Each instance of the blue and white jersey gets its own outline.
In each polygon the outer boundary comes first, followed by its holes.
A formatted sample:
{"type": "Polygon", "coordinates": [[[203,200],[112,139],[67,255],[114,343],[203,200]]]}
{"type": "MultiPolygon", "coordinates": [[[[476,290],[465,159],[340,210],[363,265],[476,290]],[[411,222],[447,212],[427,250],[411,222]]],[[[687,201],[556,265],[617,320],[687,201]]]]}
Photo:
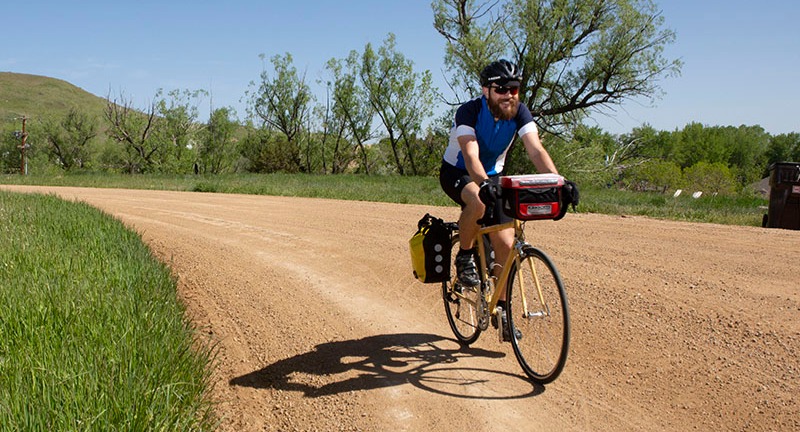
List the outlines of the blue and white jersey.
{"type": "Polygon", "coordinates": [[[506,156],[516,134],[522,135],[537,130],[532,114],[525,104],[520,103],[517,115],[514,119],[496,121],[488,106],[486,98],[482,96],[465,103],[456,110],[454,125],[450,133],[449,144],[444,153],[443,160],[453,166],[466,170],[464,159],[457,139],[461,136],[475,136],[479,147],[479,158],[488,176],[502,173],[506,156]]]}

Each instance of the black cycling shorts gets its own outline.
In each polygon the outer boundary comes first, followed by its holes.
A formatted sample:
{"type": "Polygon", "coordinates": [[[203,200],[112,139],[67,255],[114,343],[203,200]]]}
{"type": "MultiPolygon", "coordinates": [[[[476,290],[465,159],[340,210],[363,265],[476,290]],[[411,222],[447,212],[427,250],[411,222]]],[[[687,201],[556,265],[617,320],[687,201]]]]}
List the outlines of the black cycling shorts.
{"type": "MultiPolygon", "coordinates": [[[[466,185],[472,180],[468,172],[451,165],[444,161],[440,169],[440,174],[439,178],[441,187],[446,194],[463,209],[466,205],[461,197],[461,193],[466,185]]],[[[512,221],[513,219],[505,215],[502,209],[502,201],[499,195],[495,205],[494,218],[494,223],[504,223],[512,221]]],[[[498,185],[499,192],[499,175],[494,175],[489,178],[498,185]]]]}

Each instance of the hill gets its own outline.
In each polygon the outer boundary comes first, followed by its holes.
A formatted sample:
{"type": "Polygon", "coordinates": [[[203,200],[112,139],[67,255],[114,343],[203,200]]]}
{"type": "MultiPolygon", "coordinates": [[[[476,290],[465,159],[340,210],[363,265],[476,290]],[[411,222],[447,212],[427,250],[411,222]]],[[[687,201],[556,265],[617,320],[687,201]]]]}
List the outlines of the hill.
{"type": "Polygon", "coordinates": [[[78,107],[92,115],[101,115],[106,104],[105,99],[92,94],[63,80],[41,76],[8,72],[0,72],[0,124],[11,122],[16,118],[24,115],[32,119],[64,114],[72,107],[78,107]]]}

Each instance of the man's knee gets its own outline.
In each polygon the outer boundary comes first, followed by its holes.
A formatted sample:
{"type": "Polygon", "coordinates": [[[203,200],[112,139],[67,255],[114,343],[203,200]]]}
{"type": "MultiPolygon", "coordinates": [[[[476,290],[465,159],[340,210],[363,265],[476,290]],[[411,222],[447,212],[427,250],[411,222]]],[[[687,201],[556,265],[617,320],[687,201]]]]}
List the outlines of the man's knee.
{"type": "Polygon", "coordinates": [[[467,202],[462,212],[467,218],[471,220],[476,221],[482,216],[485,210],[485,206],[483,204],[480,200],[473,200],[467,202]]]}

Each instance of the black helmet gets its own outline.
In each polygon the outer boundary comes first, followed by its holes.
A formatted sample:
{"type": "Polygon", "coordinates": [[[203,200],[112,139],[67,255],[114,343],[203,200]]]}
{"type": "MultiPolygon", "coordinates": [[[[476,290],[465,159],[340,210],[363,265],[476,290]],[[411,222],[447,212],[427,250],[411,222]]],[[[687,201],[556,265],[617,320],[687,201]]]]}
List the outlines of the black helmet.
{"type": "Polygon", "coordinates": [[[501,59],[493,62],[484,68],[480,75],[482,86],[488,86],[493,83],[502,86],[511,84],[514,85],[519,85],[521,78],[521,70],[513,63],[505,59],[501,59]]]}

